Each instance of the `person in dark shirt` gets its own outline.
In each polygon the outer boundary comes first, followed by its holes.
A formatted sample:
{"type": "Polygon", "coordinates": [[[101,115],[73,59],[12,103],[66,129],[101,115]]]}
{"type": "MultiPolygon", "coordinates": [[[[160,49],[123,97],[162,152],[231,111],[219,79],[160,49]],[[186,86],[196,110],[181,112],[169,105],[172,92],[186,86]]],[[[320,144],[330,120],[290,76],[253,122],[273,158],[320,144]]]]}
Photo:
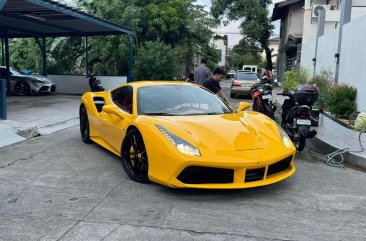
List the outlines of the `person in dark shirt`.
{"type": "Polygon", "coordinates": [[[224,74],[224,70],[218,67],[213,71],[213,75],[205,81],[203,82],[202,86],[208,89],[220,97],[224,100],[228,102],[228,100],[225,95],[223,91],[222,92],[221,87],[219,83],[222,79],[224,74]]]}

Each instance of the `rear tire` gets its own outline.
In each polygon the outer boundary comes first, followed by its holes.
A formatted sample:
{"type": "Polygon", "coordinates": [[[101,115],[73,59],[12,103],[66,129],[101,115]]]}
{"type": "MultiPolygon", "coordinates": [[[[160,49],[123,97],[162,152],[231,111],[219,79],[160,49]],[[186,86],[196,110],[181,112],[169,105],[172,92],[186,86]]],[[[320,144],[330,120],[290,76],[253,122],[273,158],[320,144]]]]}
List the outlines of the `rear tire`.
{"type": "Polygon", "coordinates": [[[19,81],[15,84],[14,89],[15,94],[19,95],[20,96],[25,96],[30,94],[30,88],[28,84],[24,81],[19,81]]]}
{"type": "Polygon", "coordinates": [[[304,150],[306,143],[306,137],[301,134],[301,131],[299,134],[299,139],[295,141],[295,146],[298,152],[302,152],[304,150]]]}
{"type": "Polygon", "coordinates": [[[142,136],[140,132],[136,129],[130,129],[127,133],[122,144],[121,151],[121,159],[123,167],[128,176],[133,180],[140,183],[149,183],[148,172],[148,159],[146,150],[142,136]]]}
{"type": "Polygon", "coordinates": [[[230,93],[230,98],[234,99],[236,95],[232,93],[230,93]]]}

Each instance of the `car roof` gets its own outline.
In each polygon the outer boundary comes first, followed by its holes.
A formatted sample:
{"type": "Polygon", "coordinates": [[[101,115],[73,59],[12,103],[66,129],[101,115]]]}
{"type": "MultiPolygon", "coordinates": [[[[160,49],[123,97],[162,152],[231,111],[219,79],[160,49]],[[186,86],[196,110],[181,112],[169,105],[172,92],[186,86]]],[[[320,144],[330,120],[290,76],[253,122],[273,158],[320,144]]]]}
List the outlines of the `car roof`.
{"type": "Polygon", "coordinates": [[[192,86],[199,86],[199,85],[192,83],[180,81],[174,81],[176,80],[169,81],[163,80],[159,80],[149,81],[146,80],[142,81],[138,81],[127,83],[127,85],[138,88],[148,86],[156,86],[171,85],[175,85],[192,86]]]}

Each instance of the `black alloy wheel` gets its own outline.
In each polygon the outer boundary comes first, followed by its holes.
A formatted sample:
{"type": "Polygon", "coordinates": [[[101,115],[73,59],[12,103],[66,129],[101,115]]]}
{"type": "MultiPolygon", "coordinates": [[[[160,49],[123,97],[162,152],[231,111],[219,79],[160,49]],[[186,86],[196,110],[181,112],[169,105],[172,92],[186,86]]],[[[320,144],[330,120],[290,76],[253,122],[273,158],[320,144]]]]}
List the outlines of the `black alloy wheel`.
{"type": "Polygon", "coordinates": [[[90,129],[88,117],[87,111],[84,105],[80,109],[79,117],[80,119],[80,130],[82,141],[87,144],[92,143],[92,140],[90,138],[90,129]]]}
{"type": "Polygon", "coordinates": [[[14,89],[15,94],[22,96],[25,96],[30,94],[30,88],[28,84],[24,81],[20,81],[15,84],[14,89]]]}
{"type": "Polygon", "coordinates": [[[143,139],[140,133],[137,129],[130,129],[127,133],[124,139],[121,150],[121,154],[122,164],[124,169],[130,178],[136,182],[145,183],[149,182],[148,175],[148,161],[147,154],[143,139]]]}

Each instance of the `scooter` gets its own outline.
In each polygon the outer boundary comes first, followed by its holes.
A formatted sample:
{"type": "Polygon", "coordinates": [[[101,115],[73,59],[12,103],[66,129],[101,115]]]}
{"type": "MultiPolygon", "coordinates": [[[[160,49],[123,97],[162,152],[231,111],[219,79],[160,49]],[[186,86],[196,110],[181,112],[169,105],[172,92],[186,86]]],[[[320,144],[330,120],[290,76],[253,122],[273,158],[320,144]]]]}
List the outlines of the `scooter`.
{"type": "Polygon", "coordinates": [[[311,130],[312,123],[311,120],[311,115],[312,107],[319,97],[319,91],[317,86],[313,85],[299,85],[294,92],[295,93],[287,92],[279,93],[278,95],[286,96],[290,98],[285,100],[282,106],[282,118],[281,125],[290,138],[294,143],[297,151],[302,152],[306,145],[306,139],[310,139],[316,136],[317,132],[315,130],[311,130]]]}
{"type": "Polygon", "coordinates": [[[273,119],[274,119],[274,114],[277,108],[272,102],[272,95],[273,85],[269,84],[266,78],[263,78],[261,82],[253,85],[251,91],[251,96],[253,100],[253,102],[252,109],[259,112],[264,114],[273,119]]]}
{"type": "Polygon", "coordinates": [[[92,92],[97,92],[106,90],[101,86],[101,84],[100,80],[97,80],[93,74],[91,74],[86,77],[89,78],[89,85],[92,92]]]}

